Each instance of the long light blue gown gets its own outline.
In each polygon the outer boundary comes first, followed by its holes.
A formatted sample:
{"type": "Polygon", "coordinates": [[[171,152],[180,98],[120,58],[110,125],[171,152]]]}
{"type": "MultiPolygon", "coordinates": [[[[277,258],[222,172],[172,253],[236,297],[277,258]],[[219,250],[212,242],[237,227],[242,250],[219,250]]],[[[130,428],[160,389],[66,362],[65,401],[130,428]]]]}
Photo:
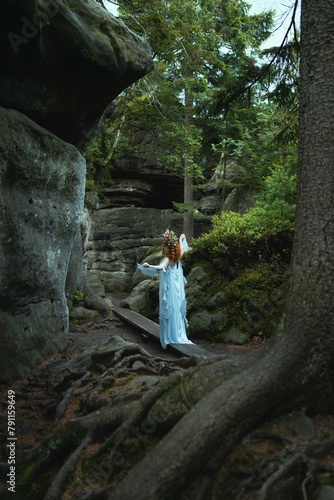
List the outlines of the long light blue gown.
{"type": "MultiPolygon", "coordinates": [[[[186,316],[186,305],[185,288],[186,280],[184,276],[181,261],[178,261],[174,266],[166,265],[160,272],[159,297],[159,311],[160,333],[160,343],[165,350],[168,344],[194,344],[187,338],[186,331],[188,324],[186,316]]],[[[156,269],[146,268],[139,264],[138,267],[145,275],[152,276],[158,271],[156,269]]],[[[184,251],[188,250],[188,246],[185,240],[182,246],[184,251]]]]}

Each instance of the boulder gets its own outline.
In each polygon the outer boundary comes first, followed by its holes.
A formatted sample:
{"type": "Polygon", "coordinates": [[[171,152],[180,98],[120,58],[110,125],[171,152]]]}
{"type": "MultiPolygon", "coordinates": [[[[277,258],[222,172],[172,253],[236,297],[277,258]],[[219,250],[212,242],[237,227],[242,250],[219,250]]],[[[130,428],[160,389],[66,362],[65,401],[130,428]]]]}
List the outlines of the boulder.
{"type": "Polygon", "coordinates": [[[210,297],[209,298],[210,290],[210,283],[211,281],[209,276],[202,267],[198,266],[192,268],[186,278],[188,282],[186,286],[187,304],[187,311],[191,314],[195,312],[204,308],[204,306],[210,297]]]}
{"type": "Polygon", "coordinates": [[[118,336],[111,336],[106,338],[105,338],[97,345],[92,346],[88,347],[79,353],[74,357],[74,362],[78,368],[83,368],[87,369],[91,366],[94,361],[100,357],[107,356],[113,357],[117,351],[127,348],[137,346],[134,343],[126,341],[122,337],[118,336]]]}
{"type": "Polygon", "coordinates": [[[79,230],[82,218],[85,180],[85,160],[74,146],[66,143],[40,127],[19,112],[0,108],[2,131],[0,138],[0,359],[2,380],[23,377],[30,369],[49,355],[64,348],[67,344],[69,327],[67,303],[65,293],[66,278],[75,238],[79,230]]]}
{"type": "Polygon", "coordinates": [[[189,321],[189,328],[188,332],[190,338],[213,338],[217,335],[221,333],[224,327],[224,312],[222,311],[211,313],[205,309],[192,315],[189,321]]]}
{"type": "Polygon", "coordinates": [[[242,332],[241,329],[235,326],[232,326],[228,332],[227,332],[223,338],[223,342],[225,343],[239,345],[244,345],[248,340],[249,342],[249,334],[245,333],[247,329],[247,325],[245,323],[245,327],[242,332]]]}
{"type": "Polygon", "coordinates": [[[129,296],[121,301],[120,306],[121,307],[127,308],[145,316],[147,313],[148,306],[147,293],[147,287],[149,286],[150,280],[146,279],[140,283],[134,288],[129,296]]]}
{"type": "Polygon", "coordinates": [[[99,314],[96,310],[88,309],[82,306],[76,306],[78,307],[73,307],[71,311],[71,318],[73,322],[78,322],[82,323],[87,322],[94,322],[99,320],[100,319],[100,315],[99,314]]]}
{"type": "Polygon", "coordinates": [[[318,497],[317,495],[318,500],[334,500],[334,486],[330,485],[321,485],[319,488],[318,493],[318,497]]]}
{"type": "Polygon", "coordinates": [[[120,92],[153,69],[151,49],[146,41],[132,32],[119,20],[92,0],[30,0],[2,0],[2,20],[0,24],[1,41],[0,59],[2,70],[0,85],[0,106],[16,109],[59,137],[75,145],[81,150],[94,134],[98,128],[105,115],[112,112],[113,108],[112,102],[120,92]]]}
{"type": "Polygon", "coordinates": [[[225,293],[221,291],[218,291],[207,303],[206,308],[209,310],[213,310],[218,309],[222,307],[227,304],[227,299],[225,293]]]}

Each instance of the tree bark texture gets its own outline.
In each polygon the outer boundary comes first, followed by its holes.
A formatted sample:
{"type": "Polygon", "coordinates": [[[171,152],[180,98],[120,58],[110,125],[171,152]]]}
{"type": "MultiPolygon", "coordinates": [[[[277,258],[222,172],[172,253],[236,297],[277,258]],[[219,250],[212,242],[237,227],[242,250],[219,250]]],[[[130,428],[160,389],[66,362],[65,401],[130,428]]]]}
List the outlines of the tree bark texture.
{"type": "MultiPolygon", "coordinates": [[[[193,238],[194,234],[194,217],[192,209],[193,203],[193,178],[192,174],[189,170],[189,161],[186,156],[184,159],[184,203],[187,207],[184,216],[184,225],[183,230],[189,242],[193,238]]],[[[193,105],[193,101],[189,92],[186,88],[185,90],[185,120],[188,126],[191,126],[193,120],[192,115],[193,105]]],[[[186,69],[185,72],[186,76],[190,77],[189,70],[186,69]]]]}
{"type": "Polygon", "coordinates": [[[302,9],[301,62],[299,145],[298,197],[291,284],[286,309],[286,336],[301,334],[305,342],[313,345],[309,358],[304,360],[309,366],[316,365],[316,370],[326,369],[329,357],[333,354],[334,293],[334,146],[332,125],[334,118],[334,82],[333,78],[334,62],[334,1],[303,0],[302,9]]]}

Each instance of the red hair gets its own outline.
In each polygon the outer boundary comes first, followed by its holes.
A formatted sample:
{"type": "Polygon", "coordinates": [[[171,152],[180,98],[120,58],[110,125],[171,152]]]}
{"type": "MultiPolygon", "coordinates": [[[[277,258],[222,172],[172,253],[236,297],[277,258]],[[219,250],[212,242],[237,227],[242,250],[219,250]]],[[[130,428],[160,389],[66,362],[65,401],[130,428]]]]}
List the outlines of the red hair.
{"type": "Polygon", "coordinates": [[[162,254],[165,255],[164,252],[164,251],[165,246],[168,250],[167,257],[175,262],[176,262],[181,259],[181,247],[179,243],[180,242],[175,242],[175,245],[169,246],[165,244],[163,244],[162,249],[162,254]]]}

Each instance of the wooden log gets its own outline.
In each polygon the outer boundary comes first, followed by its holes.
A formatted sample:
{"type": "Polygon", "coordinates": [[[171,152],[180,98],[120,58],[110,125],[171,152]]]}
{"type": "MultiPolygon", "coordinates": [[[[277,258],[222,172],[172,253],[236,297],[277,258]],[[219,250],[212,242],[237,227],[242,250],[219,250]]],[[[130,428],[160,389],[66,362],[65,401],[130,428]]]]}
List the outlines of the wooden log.
{"type": "MultiPolygon", "coordinates": [[[[142,332],[160,343],[159,326],[158,324],[134,311],[120,307],[120,301],[112,297],[111,302],[112,302],[111,306],[113,311],[116,315],[130,324],[142,332]]],[[[181,355],[190,357],[194,356],[211,357],[215,355],[198,346],[195,344],[168,344],[167,348],[177,352],[181,355]]]]}

